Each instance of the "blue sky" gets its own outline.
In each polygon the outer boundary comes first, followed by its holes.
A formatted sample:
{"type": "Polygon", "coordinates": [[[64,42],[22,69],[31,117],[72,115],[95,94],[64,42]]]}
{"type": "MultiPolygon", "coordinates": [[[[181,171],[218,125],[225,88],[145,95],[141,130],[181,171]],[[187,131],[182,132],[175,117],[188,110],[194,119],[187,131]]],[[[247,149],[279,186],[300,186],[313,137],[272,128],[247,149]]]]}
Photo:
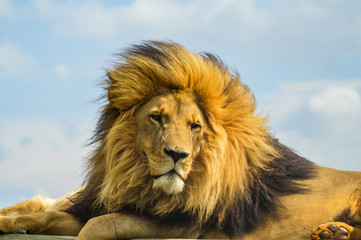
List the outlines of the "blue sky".
{"type": "Polygon", "coordinates": [[[258,101],[258,111],[269,116],[271,133],[301,154],[320,165],[347,170],[361,170],[361,0],[296,0],[292,1],[230,0],[193,0],[65,1],[48,0],[22,1],[0,0],[0,208],[26,199],[36,194],[43,194],[56,198],[81,185],[83,177],[82,169],[85,159],[92,149],[85,145],[94,128],[100,104],[94,101],[102,92],[98,84],[103,78],[105,69],[111,62],[115,54],[130,44],[152,39],[176,41],[196,52],[207,51],[217,54],[233,69],[238,69],[245,83],[253,90],[258,101]]]}

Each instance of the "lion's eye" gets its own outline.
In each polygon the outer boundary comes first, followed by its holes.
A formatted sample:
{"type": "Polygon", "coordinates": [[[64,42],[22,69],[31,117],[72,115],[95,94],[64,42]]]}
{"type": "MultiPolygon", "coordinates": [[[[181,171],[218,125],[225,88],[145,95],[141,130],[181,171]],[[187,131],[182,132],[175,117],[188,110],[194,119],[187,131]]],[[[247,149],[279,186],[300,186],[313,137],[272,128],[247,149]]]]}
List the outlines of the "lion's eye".
{"type": "Polygon", "coordinates": [[[162,119],[161,115],[155,114],[151,114],[149,117],[152,122],[158,123],[162,123],[162,119]]]}
{"type": "Polygon", "coordinates": [[[201,129],[201,126],[200,125],[196,123],[192,123],[191,126],[190,125],[192,131],[197,131],[201,129]]]}

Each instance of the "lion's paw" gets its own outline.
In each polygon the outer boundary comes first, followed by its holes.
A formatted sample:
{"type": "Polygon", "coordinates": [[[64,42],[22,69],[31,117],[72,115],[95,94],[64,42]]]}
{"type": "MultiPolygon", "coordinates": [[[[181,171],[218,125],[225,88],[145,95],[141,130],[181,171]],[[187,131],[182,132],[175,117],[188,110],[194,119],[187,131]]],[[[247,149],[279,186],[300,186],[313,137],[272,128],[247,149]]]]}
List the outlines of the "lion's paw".
{"type": "Polygon", "coordinates": [[[353,229],[353,227],[352,227],[347,224],[340,222],[328,222],[330,223],[323,224],[318,227],[313,233],[310,238],[313,240],[346,240],[350,239],[350,235],[353,229]]]}
{"type": "Polygon", "coordinates": [[[0,234],[5,234],[14,233],[25,234],[30,232],[30,229],[35,229],[36,225],[32,219],[26,216],[22,216],[18,217],[0,217],[0,234]]]}

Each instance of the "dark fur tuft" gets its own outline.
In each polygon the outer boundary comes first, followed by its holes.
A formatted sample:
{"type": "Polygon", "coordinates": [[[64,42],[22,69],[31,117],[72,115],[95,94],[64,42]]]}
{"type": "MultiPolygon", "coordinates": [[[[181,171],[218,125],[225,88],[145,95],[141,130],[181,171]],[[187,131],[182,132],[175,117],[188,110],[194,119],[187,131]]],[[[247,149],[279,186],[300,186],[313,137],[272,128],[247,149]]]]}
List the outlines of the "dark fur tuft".
{"type": "Polygon", "coordinates": [[[334,221],[338,222],[342,222],[354,227],[361,228],[361,220],[358,220],[352,219],[351,209],[349,208],[348,208],[344,210],[338,215],[334,218],[334,221]]]}

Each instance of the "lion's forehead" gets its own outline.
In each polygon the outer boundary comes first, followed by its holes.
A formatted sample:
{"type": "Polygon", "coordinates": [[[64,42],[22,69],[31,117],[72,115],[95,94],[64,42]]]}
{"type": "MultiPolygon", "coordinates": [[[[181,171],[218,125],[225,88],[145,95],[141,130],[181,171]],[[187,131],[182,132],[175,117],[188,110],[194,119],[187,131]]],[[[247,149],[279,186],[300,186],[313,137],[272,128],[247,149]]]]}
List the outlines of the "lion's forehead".
{"type": "Polygon", "coordinates": [[[201,120],[204,118],[203,114],[194,99],[195,99],[193,95],[189,93],[182,93],[176,92],[178,93],[171,93],[166,95],[162,95],[154,97],[150,102],[150,106],[149,113],[158,113],[162,115],[170,120],[176,120],[187,119],[187,121],[192,121],[201,120]]]}

